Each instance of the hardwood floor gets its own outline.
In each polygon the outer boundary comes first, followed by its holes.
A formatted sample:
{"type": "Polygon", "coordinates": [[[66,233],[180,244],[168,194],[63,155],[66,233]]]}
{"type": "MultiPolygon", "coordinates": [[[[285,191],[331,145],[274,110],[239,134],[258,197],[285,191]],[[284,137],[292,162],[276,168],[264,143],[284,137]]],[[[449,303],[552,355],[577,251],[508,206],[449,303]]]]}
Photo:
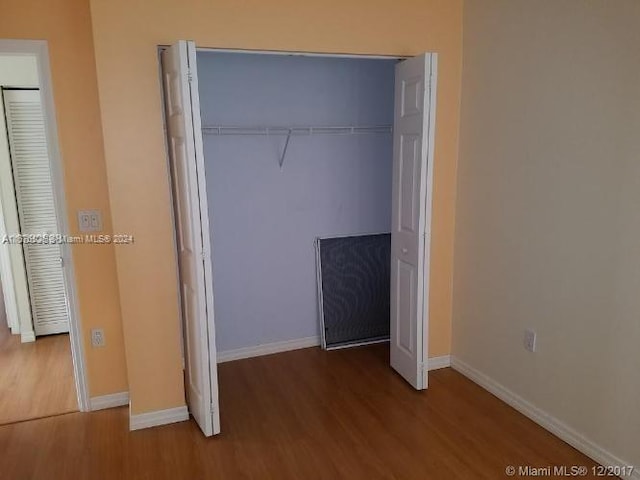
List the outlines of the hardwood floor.
{"type": "Polygon", "coordinates": [[[388,347],[381,345],[328,352],[315,348],[226,363],[219,365],[222,435],[205,439],[192,421],[128,433],[128,409],[121,408],[89,413],[77,413],[0,427],[0,477],[10,479],[260,479],[400,479],[504,479],[506,466],[591,465],[595,463],[450,368],[429,373],[430,389],[426,392],[415,392],[387,366],[388,347]]]}
{"type": "Polygon", "coordinates": [[[77,411],[77,404],[70,344],[67,334],[44,336],[31,343],[20,343],[20,335],[11,335],[5,323],[0,325],[0,425],[20,421],[77,411]]]}

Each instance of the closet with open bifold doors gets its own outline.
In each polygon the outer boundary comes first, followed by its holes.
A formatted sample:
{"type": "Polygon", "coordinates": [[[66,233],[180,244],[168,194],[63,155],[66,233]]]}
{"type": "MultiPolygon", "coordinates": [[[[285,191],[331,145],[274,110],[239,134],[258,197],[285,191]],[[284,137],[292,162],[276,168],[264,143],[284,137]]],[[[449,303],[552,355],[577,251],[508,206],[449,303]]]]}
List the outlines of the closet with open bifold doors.
{"type": "Polygon", "coordinates": [[[305,54],[196,49],[194,42],[181,41],[162,50],[161,57],[168,145],[172,183],[185,359],[185,388],[190,412],[206,436],[220,432],[217,361],[321,344],[326,349],[390,340],[390,366],[418,391],[427,388],[428,283],[435,116],[436,54],[425,54],[410,58],[370,56],[305,54]]]}

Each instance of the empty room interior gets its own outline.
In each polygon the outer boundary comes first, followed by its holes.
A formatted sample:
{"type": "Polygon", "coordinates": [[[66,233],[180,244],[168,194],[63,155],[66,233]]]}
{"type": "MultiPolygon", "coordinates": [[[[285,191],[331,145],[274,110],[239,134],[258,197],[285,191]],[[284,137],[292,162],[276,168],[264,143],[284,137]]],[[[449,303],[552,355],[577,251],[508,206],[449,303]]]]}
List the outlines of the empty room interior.
{"type": "Polygon", "coordinates": [[[640,480],[640,215],[640,3],[635,0],[427,0],[314,2],[211,0],[4,0],[0,8],[0,478],[434,479],[604,477],[640,480]]]}

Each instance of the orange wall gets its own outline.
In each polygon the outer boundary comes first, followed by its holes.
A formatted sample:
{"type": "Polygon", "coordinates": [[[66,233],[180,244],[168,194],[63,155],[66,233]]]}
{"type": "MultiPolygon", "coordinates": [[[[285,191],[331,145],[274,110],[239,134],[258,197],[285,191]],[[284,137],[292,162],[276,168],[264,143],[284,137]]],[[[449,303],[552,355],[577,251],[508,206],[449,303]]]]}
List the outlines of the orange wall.
{"type": "Polygon", "coordinates": [[[439,65],[431,284],[431,309],[430,352],[432,356],[447,354],[450,350],[452,261],[462,43],[462,0],[399,0],[392,2],[364,0],[326,0],[318,3],[293,0],[155,0],[91,0],[91,12],[113,222],[116,231],[135,234],[135,246],[116,250],[132,414],[184,405],[180,355],[177,288],[166,152],[164,141],[156,45],[172,43],[179,39],[194,39],[199,46],[212,47],[404,55],[433,51],[440,53],[439,65]]]}
{"type": "MultiPolygon", "coordinates": [[[[111,221],[98,99],[89,7],[87,0],[3,0],[0,4],[0,39],[44,39],[48,41],[60,146],[62,157],[69,223],[73,233],[77,228],[76,210],[94,208],[102,210],[105,232],[110,231],[111,221]]],[[[81,324],[83,331],[90,395],[95,396],[127,390],[127,382],[114,249],[112,246],[86,246],[73,246],[81,324]],[[104,327],[107,344],[104,348],[92,349],[89,342],[91,327],[104,327]]]]}

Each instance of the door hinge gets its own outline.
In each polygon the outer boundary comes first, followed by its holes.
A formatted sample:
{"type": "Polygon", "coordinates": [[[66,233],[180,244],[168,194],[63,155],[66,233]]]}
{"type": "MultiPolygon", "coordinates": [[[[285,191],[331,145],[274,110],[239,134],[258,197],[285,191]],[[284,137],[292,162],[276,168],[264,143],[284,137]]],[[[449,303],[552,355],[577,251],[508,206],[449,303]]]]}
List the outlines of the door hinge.
{"type": "Polygon", "coordinates": [[[210,410],[212,415],[215,415],[216,410],[215,405],[216,404],[212,403],[210,405],[210,410]]]}
{"type": "Polygon", "coordinates": [[[192,83],[193,79],[192,73],[190,68],[189,70],[188,68],[187,73],[188,82],[191,83],[192,83]]]}

